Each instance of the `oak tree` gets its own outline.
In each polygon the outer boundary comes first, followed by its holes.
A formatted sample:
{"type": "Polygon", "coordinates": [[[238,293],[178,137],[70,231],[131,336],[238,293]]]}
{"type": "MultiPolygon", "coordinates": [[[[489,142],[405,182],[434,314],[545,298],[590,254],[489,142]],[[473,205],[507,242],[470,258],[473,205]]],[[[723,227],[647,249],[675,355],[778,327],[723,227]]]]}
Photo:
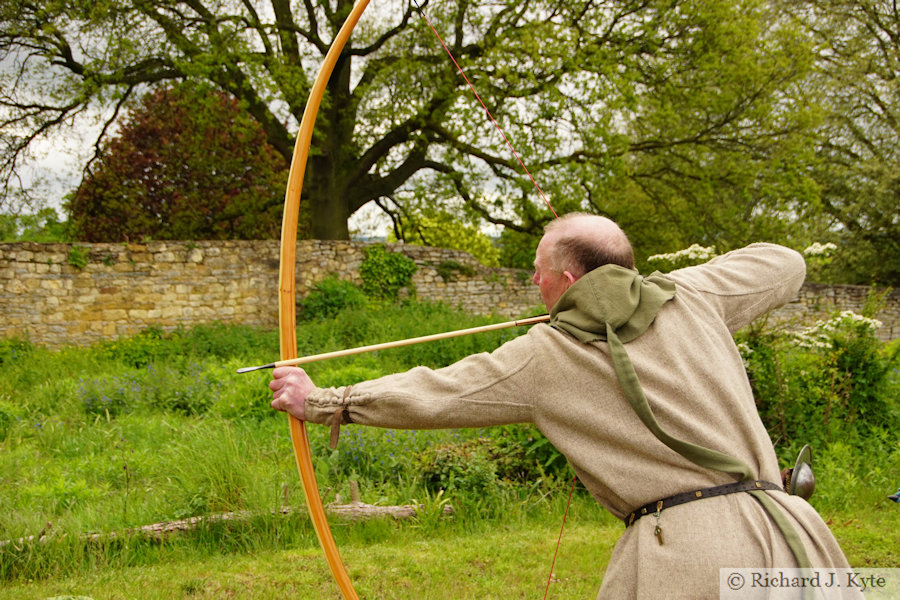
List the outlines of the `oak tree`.
{"type": "MultiPolygon", "coordinates": [[[[619,219],[646,255],[715,239],[723,249],[760,237],[785,240],[813,194],[804,161],[809,154],[809,138],[801,135],[816,116],[809,91],[799,87],[812,63],[800,31],[775,4],[764,0],[713,2],[626,0],[511,0],[503,3],[421,2],[429,18],[558,212],[589,210],[619,219]]],[[[203,81],[234,98],[262,127],[268,143],[287,165],[292,153],[295,133],[317,68],[352,4],[351,0],[293,3],[283,0],[252,2],[192,0],[6,1],[0,9],[0,48],[8,65],[0,74],[0,126],[17,134],[2,138],[0,174],[8,182],[29,142],[90,108],[105,107],[111,121],[130,96],[162,81],[203,81]]],[[[303,191],[313,238],[347,238],[349,216],[372,200],[391,210],[388,197],[410,215],[427,209],[449,211],[475,223],[487,221],[514,231],[534,234],[553,216],[411,1],[370,7],[337,61],[317,123],[303,191]]]]}

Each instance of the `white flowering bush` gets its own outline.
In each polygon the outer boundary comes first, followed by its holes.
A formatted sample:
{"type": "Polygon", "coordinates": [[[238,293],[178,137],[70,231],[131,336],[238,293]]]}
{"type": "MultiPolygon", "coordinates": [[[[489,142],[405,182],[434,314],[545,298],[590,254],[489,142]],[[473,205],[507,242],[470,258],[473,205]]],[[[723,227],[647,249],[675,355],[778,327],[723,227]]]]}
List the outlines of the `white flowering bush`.
{"type": "Polygon", "coordinates": [[[838,248],[834,243],[824,243],[816,242],[804,249],[802,253],[807,264],[807,279],[811,281],[825,281],[829,280],[828,274],[834,255],[838,248]]]}
{"type": "Polygon", "coordinates": [[[826,320],[819,320],[812,326],[793,333],[792,335],[800,347],[812,350],[831,350],[834,344],[835,337],[847,332],[855,332],[863,335],[870,334],[874,335],[882,326],[882,322],[876,319],[864,316],[851,311],[842,311],[826,320]]]}
{"type": "Polygon", "coordinates": [[[832,256],[837,249],[837,246],[833,243],[827,243],[823,244],[818,242],[815,242],[808,247],[803,251],[803,255],[808,258],[824,258],[832,256]]]}
{"type": "Polygon", "coordinates": [[[654,268],[664,272],[667,272],[704,263],[718,255],[714,246],[704,247],[698,244],[694,244],[689,247],[673,253],[659,254],[650,256],[647,260],[654,268]]]}
{"type": "Polygon", "coordinates": [[[745,367],[747,369],[750,365],[750,361],[754,351],[752,347],[748,343],[744,342],[738,342],[737,344],[738,350],[740,354],[745,367]]]}
{"type": "Polygon", "coordinates": [[[837,440],[862,447],[875,437],[900,428],[900,341],[884,345],[875,334],[882,324],[875,318],[844,310],[801,330],[755,330],[741,333],[736,340],[751,382],[760,414],[773,440],[787,451],[796,451],[803,443],[824,446],[837,440]]]}

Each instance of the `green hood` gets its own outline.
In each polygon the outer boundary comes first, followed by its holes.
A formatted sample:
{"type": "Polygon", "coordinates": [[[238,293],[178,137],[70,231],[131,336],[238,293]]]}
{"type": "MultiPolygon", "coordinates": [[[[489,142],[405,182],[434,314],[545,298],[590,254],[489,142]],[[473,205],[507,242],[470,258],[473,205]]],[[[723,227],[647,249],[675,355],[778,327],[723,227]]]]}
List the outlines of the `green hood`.
{"type": "Polygon", "coordinates": [[[551,326],[571,334],[582,342],[603,341],[607,339],[608,324],[624,344],[641,335],[652,323],[663,304],[675,296],[675,284],[658,273],[643,278],[637,271],[614,265],[605,265],[590,272],[579,279],[563,294],[551,310],[551,326]]]}

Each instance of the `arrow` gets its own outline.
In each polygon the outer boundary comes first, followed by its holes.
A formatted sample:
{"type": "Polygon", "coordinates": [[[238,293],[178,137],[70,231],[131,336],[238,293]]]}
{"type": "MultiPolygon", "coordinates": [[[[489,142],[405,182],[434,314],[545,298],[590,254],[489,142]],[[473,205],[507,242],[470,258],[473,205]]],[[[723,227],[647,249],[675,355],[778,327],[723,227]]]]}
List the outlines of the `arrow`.
{"type": "Polygon", "coordinates": [[[272,369],[283,366],[292,366],[329,359],[415,344],[440,340],[519,326],[526,326],[549,321],[550,315],[542,315],[528,318],[429,335],[335,351],[291,359],[283,360],[259,366],[246,367],[237,369],[237,373],[243,373],[265,369],[272,369]]]}

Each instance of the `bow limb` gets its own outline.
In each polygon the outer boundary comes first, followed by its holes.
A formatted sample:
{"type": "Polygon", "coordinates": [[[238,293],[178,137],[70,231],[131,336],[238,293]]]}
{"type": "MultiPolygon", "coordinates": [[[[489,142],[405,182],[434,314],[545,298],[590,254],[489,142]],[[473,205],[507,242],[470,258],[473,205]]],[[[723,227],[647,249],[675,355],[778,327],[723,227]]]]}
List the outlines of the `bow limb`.
{"type": "MultiPolygon", "coordinates": [[[[296,252],[300,197],[317,113],[329,79],[338,59],[352,31],[370,0],[358,0],[330,47],[310,94],[302,119],[295,147],[286,191],[280,251],[279,286],[279,323],[281,356],[282,360],[297,358],[295,291],[296,252]]],[[[305,423],[289,415],[291,438],[313,525],[335,580],[346,600],[357,600],[358,596],[347,573],[330,530],[317,485],[305,423]]]]}

